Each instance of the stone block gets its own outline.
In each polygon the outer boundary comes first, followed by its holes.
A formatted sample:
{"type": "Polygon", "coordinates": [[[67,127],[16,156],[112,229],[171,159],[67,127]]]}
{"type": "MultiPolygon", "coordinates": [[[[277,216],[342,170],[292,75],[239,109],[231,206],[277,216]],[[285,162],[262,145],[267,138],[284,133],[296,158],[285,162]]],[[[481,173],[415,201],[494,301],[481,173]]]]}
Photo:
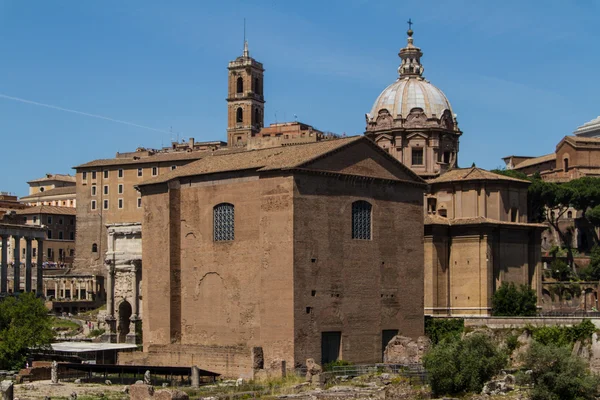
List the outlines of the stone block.
{"type": "Polygon", "coordinates": [[[5,380],[0,383],[0,388],[1,400],[13,400],[13,382],[11,381],[5,380]]]}

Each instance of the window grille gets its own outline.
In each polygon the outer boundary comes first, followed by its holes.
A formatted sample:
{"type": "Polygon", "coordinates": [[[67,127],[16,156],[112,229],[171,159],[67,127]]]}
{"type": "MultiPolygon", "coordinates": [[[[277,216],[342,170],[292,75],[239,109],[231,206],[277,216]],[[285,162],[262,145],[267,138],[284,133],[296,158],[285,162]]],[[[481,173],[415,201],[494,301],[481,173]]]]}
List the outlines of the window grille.
{"type": "Polygon", "coordinates": [[[215,206],[213,211],[214,219],[214,241],[227,241],[234,240],[234,205],[227,203],[223,203],[215,206]]]}
{"type": "Polygon", "coordinates": [[[371,240],[371,212],[372,208],[371,204],[365,201],[357,201],[352,204],[352,238],[356,239],[371,240]]]}

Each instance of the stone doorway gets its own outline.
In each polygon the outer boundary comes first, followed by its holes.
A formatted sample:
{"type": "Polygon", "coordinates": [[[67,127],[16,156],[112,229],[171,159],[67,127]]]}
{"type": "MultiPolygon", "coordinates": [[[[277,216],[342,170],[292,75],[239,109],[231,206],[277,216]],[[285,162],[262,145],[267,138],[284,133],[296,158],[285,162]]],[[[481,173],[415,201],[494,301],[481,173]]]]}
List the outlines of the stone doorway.
{"type": "Polygon", "coordinates": [[[385,350],[388,344],[399,332],[397,329],[392,329],[388,330],[383,330],[382,333],[382,362],[384,362],[384,358],[385,350]]]}
{"type": "Polygon", "coordinates": [[[118,337],[118,343],[125,343],[127,335],[130,331],[130,318],[132,315],[132,309],[131,305],[128,301],[124,300],[119,306],[118,311],[118,325],[117,329],[118,337]]]}
{"type": "Polygon", "coordinates": [[[321,351],[321,365],[323,366],[328,363],[338,360],[340,355],[341,339],[341,332],[322,332],[321,351]]]}

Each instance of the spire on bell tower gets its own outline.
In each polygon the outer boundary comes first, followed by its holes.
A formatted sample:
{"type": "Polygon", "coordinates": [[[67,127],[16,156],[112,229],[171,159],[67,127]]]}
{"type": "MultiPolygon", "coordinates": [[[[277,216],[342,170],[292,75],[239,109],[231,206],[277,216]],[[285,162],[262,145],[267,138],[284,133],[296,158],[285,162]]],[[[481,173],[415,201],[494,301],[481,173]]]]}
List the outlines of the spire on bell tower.
{"type": "Polygon", "coordinates": [[[409,28],[407,32],[408,37],[407,40],[407,46],[401,49],[398,55],[402,60],[398,70],[400,78],[413,77],[421,77],[423,73],[424,69],[420,62],[420,59],[423,55],[421,49],[413,45],[414,38],[412,37],[414,33],[412,27],[413,22],[410,18],[408,21],[409,28]]]}
{"type": "Polygon", "coordinates": [[[246,37],[246,20],[244,17],[244,44],[243,57],[249,58],[250,57],[248,47],[248,43],[246,37]]]}

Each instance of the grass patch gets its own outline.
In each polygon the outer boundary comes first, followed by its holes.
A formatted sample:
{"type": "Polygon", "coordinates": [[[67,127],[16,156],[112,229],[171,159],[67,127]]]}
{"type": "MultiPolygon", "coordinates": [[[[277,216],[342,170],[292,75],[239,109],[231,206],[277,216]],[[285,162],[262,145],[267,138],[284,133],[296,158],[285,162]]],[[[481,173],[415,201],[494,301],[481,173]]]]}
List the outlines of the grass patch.
{"type": "Polygon", "coordinates": [[[51,326],[56,330],[70,330],[79,329],[80,325],[72,321],[53,317],[51,321],[51,326]]]}

